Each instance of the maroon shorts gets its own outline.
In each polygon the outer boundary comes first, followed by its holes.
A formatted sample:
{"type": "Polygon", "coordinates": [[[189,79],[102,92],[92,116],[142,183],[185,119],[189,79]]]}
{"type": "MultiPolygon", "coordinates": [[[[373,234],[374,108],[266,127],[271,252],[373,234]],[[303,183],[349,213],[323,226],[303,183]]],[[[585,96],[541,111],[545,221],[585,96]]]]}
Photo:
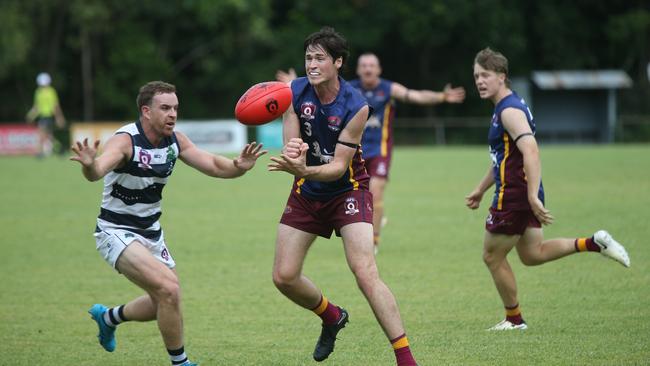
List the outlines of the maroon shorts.
{"type": "Polygon", "coordinates": [[[311,200],[298,194],[293,189],[287,202],[284,212],[281,218],[280,223],[290,226],[299,230],[318,235],[326,238],[330,238],[333,230],[340,237],[340,229],[344,226],[351,223],[364,222],[372,224],[373,212],[372,194],[368,191],[362,191],[358,190],[346,192],[328,201],[323,201],[311,200]]]}
{"type": "Polygon", "coordinates": [[[523,235],[527,227],[540,228],[541,224],[531,210],[497,210],[492,207],[489,210],[490,213],[487,218],[485,227],[487,231],[495,234],[518,235],[523,235]]]}
{"type": "Polygon", "coordinates": [[[377,156],[369,158],[364,158],[365,163],[368,174],[372,177],[378,177],[388,179],[389,172],[391,160],[390,156],[382,157],[384,156],[377,156]]]}

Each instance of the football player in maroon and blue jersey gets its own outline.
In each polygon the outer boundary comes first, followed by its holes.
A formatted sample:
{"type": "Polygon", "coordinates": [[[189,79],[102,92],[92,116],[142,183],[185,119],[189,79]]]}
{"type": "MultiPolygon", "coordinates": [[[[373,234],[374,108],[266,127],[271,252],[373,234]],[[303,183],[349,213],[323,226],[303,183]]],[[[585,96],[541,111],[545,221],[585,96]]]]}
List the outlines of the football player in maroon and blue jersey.
{"type": "Polygon", "coordinates": [[[492,101],[495,106],[488,133],[491,161],[488,171],[475,189],[465,198],[467,207],[477,209],[484,194],[494,184],[495,191],[485,227],[483,258],[492,276],[505,308],[506,318],[494,326],[490,330],[528,329],[520,311],[514,274],[506,258],[514,246],[524,265],[539,265],[578,252],[598,252],[629,267],[630,261],[626,250],[604,230],[597,231],[593,236],[581,238],[560,238],[544,240],[542,226],[553,223],[553,217],[544,204],[544,191],[541,178],[541,164],[535,134],[535,123],[531,112],[524,100],[511,90],[508,75],[508,61],[502,54],[487,48],[476,54],[473,68],[475,84],[481,98],[492,101]]]}
{"type": "Polygon", "coordinates": [[[286,172],[294,176],[294,182],[278,228],[273,276],[276,287],[286,296],[301,307],[312,310],[322,319],[322,330],[312,357],[317,361],[325,360],[333,351],[337,333],[345,326],[349,318],[347,311],[329,301],[315,284],[302,273],[304,260],[311,245],[318,236],[329,238],[333,232],[342,238],[347,262],[372,310],[394,349],[398,366],[416,365],[408,343],[395,298],[379,276],[373,252],[372,197],[368,187],[369,179],[361,154],[360,141],[371,109],[366,100],[357,90],[338,75],[349,54],[346,40],[331,28],[325,27],[307,38],[304,44],[306,77],[298,78],[290,82],[292,93],[292,104],[283,116],[283,137],[285,145],[280,156],[271,158],[269,170],[286,172]]]}
{"type": "MultiPolygon", "coordinates": [[[[393,143],[393,125],[395,114],[395,101],[420,105],[434,105],[442,103],[460,103],[464,101],[466,91],[461,87],[452,88],[448,83],[441,92],[429,90],[420,90],[410,89],[399,83],[380,78],[382,71],[378,57],[372,53],[364,53],[358,58],[356,71],[358,78],[348,82],[355,88],[359,90],[366,99],[373,110],[364,131],[361,143],[363,155],[370,178],[370,190],[373,195],[373,203],[374,207],[373,218],[375,252],[377,251],[380,240],[380,234],[384,218],[384,193],[388,180],[391,163],[393,143]]],[[[276,78],[281,81],[289,81],[296,77],[295,71],[291,69],[288,73],[280,71],[276,72],[276,78]]]]}

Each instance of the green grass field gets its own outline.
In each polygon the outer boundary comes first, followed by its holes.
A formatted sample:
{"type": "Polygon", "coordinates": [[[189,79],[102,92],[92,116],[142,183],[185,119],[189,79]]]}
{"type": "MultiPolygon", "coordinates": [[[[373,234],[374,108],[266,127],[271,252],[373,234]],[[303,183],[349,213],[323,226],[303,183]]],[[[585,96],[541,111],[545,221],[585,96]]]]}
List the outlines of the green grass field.
{"type": "MultiPolygon", "coordinates": [[[[545,229],[546,237],[588,235],[604,227],[628,248],[632,262],[630,270],[593,252],[575,255],[542,266],[525,268],[514,253],[509,257],[517,275],[522,311],[530,327],[526,332],[492,333],[484,330],[504,317],[501,304],[481,257],[483,224],[489,202],[487,194],[479,211],[465,209],[463,197],[473,188],[487,168],[489,161],[486,147],[397,148],[386,203],[388,222],[378,260],[381,275],[398,299],[413,351],[421,365],[650,365],[650,145],[620,146],[542,146],[543,173],[548,205],[557,221],[545,229]]],[[[142,293],[103,262],[96,250],[92,233],[99,208],[101,184],[84,181],[77,164],[57,157],[44,160],[2,157],[0,163],[0,365],[168,365],[168,360],[155,323],[128,323],[119,327],[117,351],[109,355],[96,343],[96,327],[86,312],[92,303],[121,304],[142,293]]],[[[165,192],[163,226],[182,281],[187,353],[202,365],[316,365],[310,355],[321,328],[318,318],[287,300],[273,287],[271,276],[276,226],[288,194],[291,178],[284,173],[267,173],[265,156],[253,172],[237,180],[213,180],[180,163],[165,192]]],[[[340,240],[318,240],[308,256],[305,271],[332,301],[349,309],[352,321],[340,335],[335,352],[323,365],[394,365],[393,353],[347,268],[340,240]]]]}

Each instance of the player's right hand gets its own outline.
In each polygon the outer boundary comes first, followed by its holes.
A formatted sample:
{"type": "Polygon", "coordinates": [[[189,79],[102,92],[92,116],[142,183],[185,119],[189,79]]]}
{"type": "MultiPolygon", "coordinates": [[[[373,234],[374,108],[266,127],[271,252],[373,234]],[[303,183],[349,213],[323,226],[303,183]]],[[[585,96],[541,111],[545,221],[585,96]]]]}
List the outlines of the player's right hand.
{"type": "Polygon", "coordinates": [[[304,143],[302,139],[298,138],[292,138],[285,146],[283,150],[283,154],[290,158],[296,159],[301,155],[301,151],[309,146],[305,143],[304,143]]]}
{"type": "Polygon", "coordinates": [[[477,190],[473,191],[465,197],[465,203],[467,207],[471,209],[475,209],[479,208],[483,193],[477,190]]]}
{"type": "Polygon", "coordinates": [[[551,214],[549,210],[545,208],[543,204],[539,198],[535,197],[533,199],[529,199],[529,203],[534,214],[537,219],[544,225],[549,225],[553,223],[554,218],[551,214]]]}
{"type": "Polygon", "coordinates": [[[88,138],[84,138],[83,144],[77,140],[73,146],[72,144],[71,149],[76,155],[70,157],[70,160],[79,162],[84,166],[88,166],[92,165],[95,159],[97,152],[98,147],[100,143],[100,140],[95,140],[95,142],[91,145],[88,144],[88,138]]]}

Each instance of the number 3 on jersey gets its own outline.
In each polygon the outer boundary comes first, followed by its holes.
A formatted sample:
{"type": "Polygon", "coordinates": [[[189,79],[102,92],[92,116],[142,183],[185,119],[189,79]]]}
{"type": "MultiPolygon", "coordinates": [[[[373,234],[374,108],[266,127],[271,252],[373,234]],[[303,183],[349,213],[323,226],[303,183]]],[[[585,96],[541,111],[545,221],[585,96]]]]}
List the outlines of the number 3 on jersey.
{"type": "Polygon", "coordinates": [[[304,122],[305,128],[305,133],[306,135],[311,137],[312,135],[312,127],[310,122],[304,122]]]}

